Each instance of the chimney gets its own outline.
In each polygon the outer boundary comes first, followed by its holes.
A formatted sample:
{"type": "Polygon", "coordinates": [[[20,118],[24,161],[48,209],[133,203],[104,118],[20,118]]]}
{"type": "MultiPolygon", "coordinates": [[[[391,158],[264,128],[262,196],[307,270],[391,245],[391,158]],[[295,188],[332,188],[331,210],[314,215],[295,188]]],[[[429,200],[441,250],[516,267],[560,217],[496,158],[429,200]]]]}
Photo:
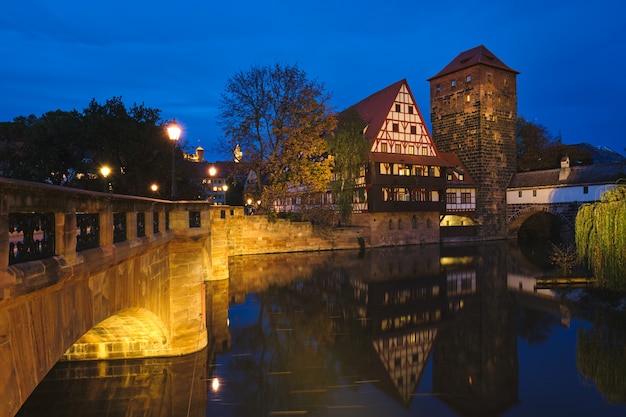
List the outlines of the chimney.
{"type": "Polygon", "coordinates": [[[570,161],[568,156],[565,156],[561,158],[561,168],[559,174],[559,181],[566,181],[570,174],[570,161]]]}

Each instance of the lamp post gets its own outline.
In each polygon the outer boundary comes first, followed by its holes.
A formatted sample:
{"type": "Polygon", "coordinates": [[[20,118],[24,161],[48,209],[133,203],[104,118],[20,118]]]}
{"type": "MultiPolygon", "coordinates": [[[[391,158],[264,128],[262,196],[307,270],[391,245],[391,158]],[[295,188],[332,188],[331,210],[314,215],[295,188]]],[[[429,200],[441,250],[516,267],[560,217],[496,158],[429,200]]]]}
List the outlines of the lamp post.
{"type": "Polygon", "coordinates": [[[181,134],[181,130],[174,118],[174,121],[168,124],[167,128],[169,139],[173,142],[172,151],[172,168],[171,179],[172,183],[171,188],[171,200],[176,200],[176,180],[175,157],[175,153],[176,143],[179,139],[181,134]]]}
{"type": "Polygon", "coordinates": [[[209,182],[210,186],[209,185],[210,195],[210,200],[211,204],[213,204],[215,199],[214,196],[214,192],[216,191],[214,187],[214,176],[216,175],[217,171],[215,167],[211,166],[208,171],[210,178],[209,182]]]}
{"type": "Polygon", "coordinates": [[[109,192],[110,190],[110,188],[108,180],[108,175],[109,175],[111,171],[109,167],[107,166],[102,166],[100,170],[105,180],[105,192],[109,192]]]}
{"type": "Polygon", "coordinates": [[[225,183],[222,187],[224,198],[224,205],[227,205],[226,193],[228,189],[228,185],[226,184],[225,183]]]}

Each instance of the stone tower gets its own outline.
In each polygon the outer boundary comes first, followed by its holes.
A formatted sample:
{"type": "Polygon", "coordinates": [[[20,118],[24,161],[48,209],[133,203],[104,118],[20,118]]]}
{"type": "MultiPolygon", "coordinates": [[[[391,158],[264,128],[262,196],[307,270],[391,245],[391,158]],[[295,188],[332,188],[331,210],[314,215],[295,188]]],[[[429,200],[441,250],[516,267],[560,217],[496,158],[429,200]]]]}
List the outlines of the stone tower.
{"type": "Polygon", "coordinates": [[[516,126],[517,110],[516,77],[519,73],[506,65],[485,47],[481,45],[460,54],[437,74],[429,79],[430,85],[431,119],[434,142],[440,151],[456,153],[478,186],[475,220],[481,225],[479,237],[483,239],[497,239],[506,237],[506,188],[512,176],[516,171],[516,126]]]}

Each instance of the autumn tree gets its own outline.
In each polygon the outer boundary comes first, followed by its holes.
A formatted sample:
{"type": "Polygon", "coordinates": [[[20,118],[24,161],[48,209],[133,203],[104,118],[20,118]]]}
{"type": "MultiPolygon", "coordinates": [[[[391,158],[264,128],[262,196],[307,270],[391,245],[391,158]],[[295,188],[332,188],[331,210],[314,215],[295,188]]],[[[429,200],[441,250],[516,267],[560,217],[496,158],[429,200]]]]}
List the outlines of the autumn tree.
{"type": "Polygon", "coordinates": [[[335,120],[328,105],[329,97],[322,84],[308,79],[307,74],[296,66],[284,66],[277,64],[273,66],[258,66],[236,74],[228,80],[220,101],[218,121],[225,135],[223,147],[228,155],[239,145],[242,152],[242,165],[256,172],[257,189],[265,207],[270,207],[279,198],[291,197],[293,202],[300,201],[304,206],[310,196],[325,189],[331,177],[331,168],[327,155],[327,144],[324,138],[335,129],[335,120]]]}
{"type": "Polygon", "coordinates": [[[361,171],[365,166],[367,160],[370,144],[364,134],[365,123],[355,108],[351,107],[338,114],[337,125],[335,135],[329,136],[328,141],[333,160],[333,179],[331,187],[341,219],[345,223],[349,223],[352,215],[352,206],[354,194],[359,191],[356,186],[356,179],[361,175],[361,171]]]}

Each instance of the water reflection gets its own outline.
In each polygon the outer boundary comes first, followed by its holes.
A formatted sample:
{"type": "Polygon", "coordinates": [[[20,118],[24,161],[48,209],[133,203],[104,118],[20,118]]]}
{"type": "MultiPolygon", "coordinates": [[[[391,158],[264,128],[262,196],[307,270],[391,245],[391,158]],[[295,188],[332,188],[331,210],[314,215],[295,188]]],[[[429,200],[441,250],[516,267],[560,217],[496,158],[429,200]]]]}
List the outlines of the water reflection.
{"type": "Polygon", "coordinates": [[[545,415],[625,415],[626,323],[618,308],[621,297],[608,301],[587,290],[536,290],[533,277],[546,274],[545,265],[525,255],[516,245],[502,242],[471,246],[423,246],[369,250],[361,254],[349,251],[239,257],[230,260],[230,281],[207,283],[208,324],[214,349],[200,357],[176,358],[186,363],[172,367],[167,360],[145,361],[146,369],[137,373],[128,366],[115,379],[108,376],[113,371],[91,371],[116,365],[97,363],[87,364],[78,374],[94,373],[88,381],[73,377],[63,369],[82,366],[78,364],[58,364],[62,376],[40,384],[23,415],[92,415],[76,411],[87,397],[93,408],[111,415],[222,415],[226,416],[317,415],[401,416],[406,415],[466,416],[545,415]],[[185,408],[185,397],[192,406],[185,408]]]}

